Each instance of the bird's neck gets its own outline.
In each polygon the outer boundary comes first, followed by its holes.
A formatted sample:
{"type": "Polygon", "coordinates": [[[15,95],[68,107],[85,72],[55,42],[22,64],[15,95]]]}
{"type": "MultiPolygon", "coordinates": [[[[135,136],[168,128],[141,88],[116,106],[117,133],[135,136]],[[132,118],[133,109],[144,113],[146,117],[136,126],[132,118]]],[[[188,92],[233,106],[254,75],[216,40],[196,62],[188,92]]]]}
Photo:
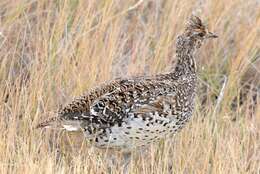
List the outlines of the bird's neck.
{"type": "Polygon", "coordinates": [[[195,41],[183,35],[182,35],[177,38],[176,47],[176,53],[177,63],[173,72],[174,75],[179,77],[183,75],[194,74],[196,74],[196,62],[194,58],[194,53],[196,49],[195,41]]]}

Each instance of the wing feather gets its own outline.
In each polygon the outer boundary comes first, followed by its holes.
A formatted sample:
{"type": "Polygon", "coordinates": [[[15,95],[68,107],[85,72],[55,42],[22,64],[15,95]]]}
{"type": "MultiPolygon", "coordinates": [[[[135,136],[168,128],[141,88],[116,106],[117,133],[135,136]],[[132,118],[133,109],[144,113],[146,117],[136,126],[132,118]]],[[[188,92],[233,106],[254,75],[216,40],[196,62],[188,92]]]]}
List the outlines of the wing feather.
{"type": "Polygon", "coordinates": [[[72,102],[63,108],[58,112],[58,118],[52,121],[60,120],[58,121],[66,123],[69,121],[78,121],[80,126],[84,128],[90,125],[94,126],[94,129],[105,126],[106,127],[122,123],[122,120],[127,117],[129,113],[146,113],[154,110],[162,112],[166,109],[162,106],[162,102],[167,102],[169,97],[165,97],[166,94],[172,93],[176,90],[174,85],[168,84],[164,81],[158,81],[158,79],[155,81],[148,79],[117,79],[109,83],[104,84],[97,88],[88,92],[88,93],[77,99],[72,102]]]}

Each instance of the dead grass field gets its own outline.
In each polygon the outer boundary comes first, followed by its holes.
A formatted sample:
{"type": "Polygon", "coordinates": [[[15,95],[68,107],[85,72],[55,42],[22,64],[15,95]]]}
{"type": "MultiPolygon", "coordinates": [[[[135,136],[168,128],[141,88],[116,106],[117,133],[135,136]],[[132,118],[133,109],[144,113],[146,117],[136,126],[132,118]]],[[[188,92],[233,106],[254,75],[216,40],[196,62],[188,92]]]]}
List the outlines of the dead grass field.
{"type": "MultiPolygon", "coordinates": [[[[222,0],[149,0],[143,1],[131,0],[127,1],[113,0],[60,0],[52,1],[0,0],[0,131],[0,173],[30,174],[41,173],[108,173],[107,169],[104,164],[104,153],[88,146],[80,134],[70,135],[49,130],[45,131],[35,130],[34,128],[40,120],[51,116],[50,112],[55,111],[59,106],[67,103],[74,97],[102,82],[113,78],[157,73],[166,71],[175,62],[175,38],[183,30],[186,20],[191,13],[201,16],[212,31],[219,35],[218,39],[206,42],[197,54],[199,85],[195,112],[191,121],[184,129],[171,140],[162,141],[150,147],[145,155],[134,155],[129,172],[146,174],[155,173],[215,174],[260,173],[260,8],[260,2],[256,0],[234,0],[230,1],[222,0]]],[[[121,166],[113,166],[111,173],[121,173],[121,166]]]]}

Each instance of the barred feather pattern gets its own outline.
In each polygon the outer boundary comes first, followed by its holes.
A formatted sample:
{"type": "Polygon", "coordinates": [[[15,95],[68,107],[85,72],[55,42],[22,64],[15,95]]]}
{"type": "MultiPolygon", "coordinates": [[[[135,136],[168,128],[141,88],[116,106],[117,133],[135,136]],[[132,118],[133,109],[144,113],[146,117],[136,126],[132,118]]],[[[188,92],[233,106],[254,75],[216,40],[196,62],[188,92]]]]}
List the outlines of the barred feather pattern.
{"type": "Polygon", "coordinates": [[[173,135],[176,131],[180,130],[190,118],[193,111],[197,77],[196,72],[196,63],[194,57],[195,50],[199,48],[206,35],[206,28],[198,17],[192,16],[184,33],[177,38],[176,47],[176,56],[178,60],[176,67],[172,72],[164,74],[160,74],[153,76],[145,76],[126,79],[116,79],[110,82],[105,83],[83,95],[82,97],[76,99],[66,106],[58,111],[58,117],[54,119],[39,125],[39,127],[46,127],[50,122],[58,120],[63,127],[68,130],[82,130],[86,138],[99,148],[108,148],[131,149],[136,147],[143,146],[167,136],[173,135]]]}

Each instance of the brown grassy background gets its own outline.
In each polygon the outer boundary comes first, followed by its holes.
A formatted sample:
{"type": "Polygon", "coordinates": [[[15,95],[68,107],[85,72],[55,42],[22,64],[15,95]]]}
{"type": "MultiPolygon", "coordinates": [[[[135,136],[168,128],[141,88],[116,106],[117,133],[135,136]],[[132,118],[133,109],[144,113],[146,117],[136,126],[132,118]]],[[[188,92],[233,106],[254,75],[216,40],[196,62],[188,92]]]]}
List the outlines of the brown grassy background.
{"type": "MultiPolygon", "coordinates": [[[[219,35],[218,39],[206,42],[197,54],[198,74],[200,79],[195,111],[191,122],[178,134],[173,138],[153,145],[145,155],[134,155],[129,173],[208,173],[212,174],[227,173],[260,173],[260,109],[259,105],[260,87],[260,0],[234,0],[230,1],[222,0],[181,0],[149,0],[143,1],[131,0],[127,1],[113,0],[78,1],[80,0],[32,1],[21,0],[17,1],[1,0],[0,5],[0,147],[0,173],[24,173],[28,174],[41,173],[107,173],[107,169],[104,164],[104,153],[87,146],[81,135],[69,135],[65,133],[57,134],[50,130],[46,131],[35,130],[34,126],[41,120],[50,116],[50,112],[67,103],[75,96],[79,95],[88,89],[102,82],[116,77],[152,74],[165,71],[174,63],[175,38],[183,29],[186,20],[191,13],[201,16],[211,30],[219,35]]],[[[121,173],[120,165],[112,167],[112,173],[121,173]]]]}

